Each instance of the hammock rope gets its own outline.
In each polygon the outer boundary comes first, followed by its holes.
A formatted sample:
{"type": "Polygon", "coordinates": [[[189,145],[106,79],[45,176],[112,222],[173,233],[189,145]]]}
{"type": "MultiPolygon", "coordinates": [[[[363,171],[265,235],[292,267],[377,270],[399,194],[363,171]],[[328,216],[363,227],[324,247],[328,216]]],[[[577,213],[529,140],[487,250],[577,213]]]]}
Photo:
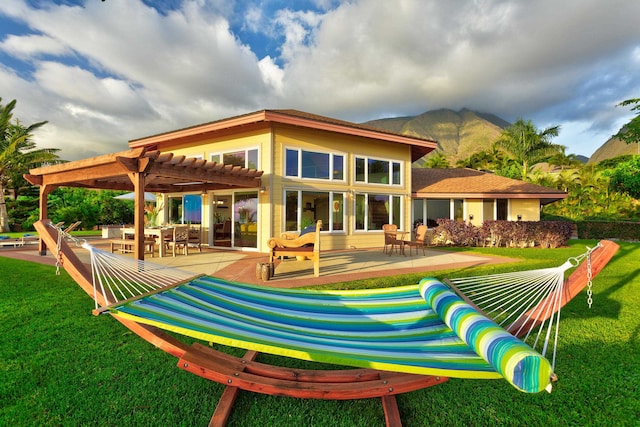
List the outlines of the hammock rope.
{"type": "Polygon", "coordinates": [[[452,279],[448,279],[459,292],[468,298],[478,309],[505,329],[527,341],[531,338],[531,348],[540,348],[541,355],[546,356],[551,343],[553,350],[551,359],[553,369],[555,365],[565,276],[566,271],[577,266],[586,258],[588,281],[588,302],[590,308],[592,303],[591,282],[591,253],[599,247],[600,243],[592,249],[588,247],[583,254],[570,258],[560,266],[551,268],[452,279]],[[535,321],[539,319],[545,319],[540,322],[535,321]]]}

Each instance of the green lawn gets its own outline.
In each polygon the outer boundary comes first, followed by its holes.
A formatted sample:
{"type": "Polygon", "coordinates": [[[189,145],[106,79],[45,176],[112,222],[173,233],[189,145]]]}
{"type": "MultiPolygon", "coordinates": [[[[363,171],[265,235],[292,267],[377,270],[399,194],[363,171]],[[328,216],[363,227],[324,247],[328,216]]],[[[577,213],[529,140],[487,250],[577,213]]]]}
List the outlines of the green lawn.
{"type": "MultiPolygon", "coordinates": [[[[132,426],[158,425],[175,426],[206,426],[224,387],[175,368],[177,360],[140,339],[107,315],[95,317],[90,314],[94,302],[64,273],[57,277],[53,267],[0,257],[0,425],[22,426],[95,425],[132,426]]],[[[449,425],[454,426],[483,425],[581,425],[614,426],[637,425],[640,411],[640,244],[622,243],[620,251],[594,282],[594,306],[589,310],[584,292],[564,308],[556,369],[559,379],[552,393],[522,394],[501,380],[451,380],[443,385],[399,396],[398,402],[405,426],[449,425]]],[[[241,393],[229,424],[235,426],[374,426],[385,424],[379,400],[339,401],[314,401],[241,393]]],[[[528,249],[475,249],[469,251],[523,258],[523,262],[456,271],[432,272],[430,276],[449,277],[556,265],[584,251],[585,245],[593,246],[594,242],[572,241],[569,248],[550,250],[528,249]]],[[[324,287],[364,287],[412,284],[424,275],[405,275],[324,287]]],[[[271,362],[282,359],[264,355],[261,360],[271,362]]]]}

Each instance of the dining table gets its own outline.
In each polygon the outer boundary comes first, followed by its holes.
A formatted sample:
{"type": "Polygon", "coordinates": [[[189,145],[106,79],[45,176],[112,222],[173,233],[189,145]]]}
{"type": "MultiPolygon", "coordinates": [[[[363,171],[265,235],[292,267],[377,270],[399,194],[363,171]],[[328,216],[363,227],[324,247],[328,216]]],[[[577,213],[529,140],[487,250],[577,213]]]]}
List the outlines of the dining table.
{"type": "MultiPolygon", "coordinates": [[[[159,257],[162,257],[166,255],[166,249],[164,244],[165,240],[169,240],[173,238],[173,234],[174,226],[158,226],[156,227],[145,227],[143,232],[145,237],[153,237],[158,244],[158,249],[159,257]]],[[[135,235],[135,229],[132,227],[122,227],[122,238],[125,239],[127,235],[135,235]]]]}

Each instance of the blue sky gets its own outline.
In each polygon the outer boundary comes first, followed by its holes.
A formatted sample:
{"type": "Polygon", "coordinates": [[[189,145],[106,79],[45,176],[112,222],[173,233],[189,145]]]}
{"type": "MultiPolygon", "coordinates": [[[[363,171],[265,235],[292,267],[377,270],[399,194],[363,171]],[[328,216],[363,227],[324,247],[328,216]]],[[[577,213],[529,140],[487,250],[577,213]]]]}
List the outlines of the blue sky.
{"type": "Polygon", "coordinates": [[[0,95],[3,103],[18,99],[15,115],[24,123],[49,120],[34,136],[38,146],[62,148],[62,157],[71,160],[127,149],[127,140],[267,108],[291,108],[357,122],[392,116],[414,115],[437,108],[470,109],[495,114],[510,122],[520,117],[532,120],[538,129],[561,124],[561,135],[554,141],[568,147],[567,152],[589,156],[634,115],[627,109],[614,106],[624,99],[640,97],[640,2],[625,0],[475,0],[404,0],[390,1],[364,0],[239,1],[227,0],[1,0],[0,5],[0,95]]]}

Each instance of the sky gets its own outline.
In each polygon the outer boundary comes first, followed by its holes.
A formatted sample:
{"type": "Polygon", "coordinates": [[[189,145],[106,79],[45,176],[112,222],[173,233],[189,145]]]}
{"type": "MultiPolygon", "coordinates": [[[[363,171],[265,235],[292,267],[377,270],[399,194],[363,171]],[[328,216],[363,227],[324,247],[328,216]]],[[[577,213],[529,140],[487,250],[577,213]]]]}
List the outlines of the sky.
{"type": "Polygon", "coordinates": [[[539,130],[560,124],[560,135],[552,141],[567,146],[566,154],[590,155],[635,115],[629,108],[615,106],[624,99],[640,98],[640,0],[353,0],[349,1],[329,0],[1,0],[0,5],[0,94],[2,106],[17,98],[14,116],[26,125],[45,120],[49,122],[36,131],[33,139],[39,148],[60,148],[60,158],[74,160],[128,149],[130,140],[264,109],[290,108],[358,123],[381,118],[414,115],[440,108],[473,110],[496,115],[512,123],[519,118],[532,121],[539,130]]]}

